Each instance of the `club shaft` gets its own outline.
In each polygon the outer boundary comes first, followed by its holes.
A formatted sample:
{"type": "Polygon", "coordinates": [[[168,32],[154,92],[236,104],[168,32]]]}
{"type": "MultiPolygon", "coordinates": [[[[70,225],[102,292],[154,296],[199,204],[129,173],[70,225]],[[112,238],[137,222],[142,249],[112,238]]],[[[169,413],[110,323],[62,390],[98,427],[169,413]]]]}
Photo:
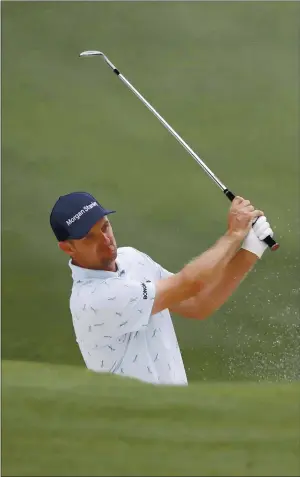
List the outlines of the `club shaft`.
{"type": "Polygon", "coordinates": [[[111,67],[114,72],[125,85],[139,98],[148,109],[152,112],[163,125],[177,140],[194,159],[218,186],[223,192],[228,189],[215,175],[208,167],[193,150],[181,137],[168,123],[143,96],[119,71],[110,61],[107,57],[104,56],[106,63],[111,67]]]}

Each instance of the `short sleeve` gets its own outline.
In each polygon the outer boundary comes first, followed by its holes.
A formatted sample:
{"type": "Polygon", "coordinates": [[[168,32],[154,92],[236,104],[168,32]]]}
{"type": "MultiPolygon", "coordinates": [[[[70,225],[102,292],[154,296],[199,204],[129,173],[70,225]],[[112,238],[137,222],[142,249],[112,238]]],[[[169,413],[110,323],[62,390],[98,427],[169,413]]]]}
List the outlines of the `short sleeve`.
{"type": "Polygon", "coordinates": [[[155,286],[153,282],[142,282],[120,278],[113,278],[97,284],[94,288],[93,293],[86,297],[85,309],[87,318],[86,322],[92,329],[93,335],[97,334],[99,338],[115,337],[140,330],[148,325],[155,297],[155,286]]]}
{"type": "Polygon", "coordinates": [[[175,275],[171,272],[170,272],[164,268],[159,265],[158,264],[159,269],[160,279],[164,279],[169,277],[173,275],[175,275]]]}

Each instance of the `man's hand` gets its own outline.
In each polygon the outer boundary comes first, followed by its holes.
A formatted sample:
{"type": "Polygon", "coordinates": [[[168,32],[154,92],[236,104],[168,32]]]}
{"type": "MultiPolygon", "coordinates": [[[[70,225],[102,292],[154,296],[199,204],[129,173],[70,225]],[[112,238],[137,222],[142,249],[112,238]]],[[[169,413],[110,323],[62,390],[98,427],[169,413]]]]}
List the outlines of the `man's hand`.
{"type": "Polygon", "coordinates": [[[250,201],[238,196],[236,196],[231,205],[228,217],[228,233],[238,236],[242,241],[246,236],[252,227],[252,223],[258,218],[264,215],[262,211],[254,208],[250,201]]]}
{"type": "Polygon", "coordinates": [[[273,237],[274,233],[270,225],[265,216],[260,216],[256,221],[249,231],[242,244],[242,248],[254,254],[260,259],[264,252],[269,246],[263,241],[267,236],[273,237]]]}

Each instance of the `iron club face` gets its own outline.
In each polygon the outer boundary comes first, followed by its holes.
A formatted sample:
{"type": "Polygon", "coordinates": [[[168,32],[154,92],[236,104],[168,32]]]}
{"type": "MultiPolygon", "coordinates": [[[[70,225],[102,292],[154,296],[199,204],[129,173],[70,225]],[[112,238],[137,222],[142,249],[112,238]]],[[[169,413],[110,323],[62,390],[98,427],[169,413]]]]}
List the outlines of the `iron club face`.
{"type": "Polygon", "coordinates": [[[94,50],[89,50],[81,52],[79,56],[81,57],[96,56],[105,56],[102,52],[94,50]]]}

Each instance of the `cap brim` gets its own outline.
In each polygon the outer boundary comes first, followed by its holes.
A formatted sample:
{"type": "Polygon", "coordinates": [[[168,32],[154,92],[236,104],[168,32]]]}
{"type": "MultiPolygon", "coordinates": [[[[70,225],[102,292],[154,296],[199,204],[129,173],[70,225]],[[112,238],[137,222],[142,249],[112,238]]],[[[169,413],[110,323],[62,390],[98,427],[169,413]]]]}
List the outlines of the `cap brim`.
{"type": "Polygon", "coordinates": [[[69,235],[68,239],[81,239],[85,237],[93,226],[100,220],[104,217],[108,215],[117,212],[113,210],[109,210],[105,209],[100,211],[98,208],[94,208],[93,214],[89,214],[88,218],[90,219],[87,222],[81,221],[80,226],[80,232],[78,229],[78,233],[75,232],[70,235],[69,235]]]}

